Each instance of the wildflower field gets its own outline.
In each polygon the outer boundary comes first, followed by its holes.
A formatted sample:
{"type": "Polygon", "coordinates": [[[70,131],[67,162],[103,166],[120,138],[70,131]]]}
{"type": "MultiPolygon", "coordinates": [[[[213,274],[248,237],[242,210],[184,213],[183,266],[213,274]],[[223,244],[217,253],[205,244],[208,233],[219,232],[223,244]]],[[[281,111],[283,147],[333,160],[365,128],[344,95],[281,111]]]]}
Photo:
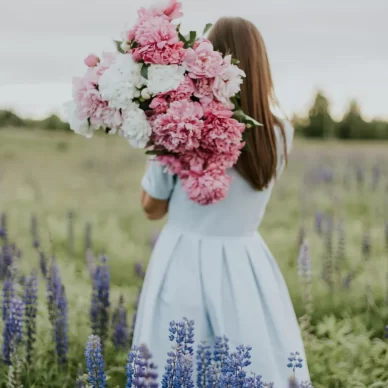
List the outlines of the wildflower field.
{"type": "MultiPolygon", "coordinates": [[[[88,140],[68,134],[33,130],[5,129],[0,134],[0,273],[2,316],[0,320],[0,344],[2,351],[0,370],[0,387],[87,387],[79,376],[84,374],[92,352],[101,348],[109,387],[125,387],[132,369],[127,367],[133,318],[145,268],[154,242],[163,222],[152,223],[145,219],[139,206],[140,180],[144,170],[145,156],[116,137],[100,136],[88,140]],[[85,361],[85,347],[89,337],[89,350],[85,361]]],[[[316,388],[388,387],[388,343],[385,339],[385,327],[388,322],[388,143],[305,142],[297,140],[286,171],[276,186],[260,231],[278,261],[287,282],[303,330],[312,382],[316,388]]],[[[159,375],[164,374],[164,366],[160,366],[159,375]]],[[[265,371],[253,371],[262,374],[265,382],[265,371]]],[[[246,347],[237,351],[244,355],[246,347]]],[[[285,354],[285,369],[289,362],[285,354]]]]}

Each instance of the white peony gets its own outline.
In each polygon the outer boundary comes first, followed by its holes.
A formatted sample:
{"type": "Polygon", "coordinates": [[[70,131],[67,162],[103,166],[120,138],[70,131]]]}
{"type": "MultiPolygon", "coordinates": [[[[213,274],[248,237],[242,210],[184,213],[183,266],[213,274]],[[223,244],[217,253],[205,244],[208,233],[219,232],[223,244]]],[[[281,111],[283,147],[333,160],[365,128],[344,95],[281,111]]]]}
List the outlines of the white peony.
{"type": "Polygon", "coordinates": [[[177,65],[150,65],[148,69],[148,80],[147,84],[148,90],[151,95],[156,95],[160,93],[166,93],[173,90],[177,89],[179,85],[183,82],[184,78],[185,69],[181,66],[177,65]]]}
{"type": "Polygon", "coordinates": [[[130,54],[121,54],[117,54],[115,63],[108,68],[101,77],[99,81],[99,90],[103,99],[106,100],[111,108],[122,109],[126,108],[132,101],[140,95],[138,88],[140,88],[147,82],[141,75],[141,64],[134,62],[130,54]]]}
{"type": "Polygon", "coordinates": [[[150,138],[152,131],[151,127],[143,110],[137,107],[128,109],[123,112],[123,123],[121,127],[121,132],[124,137],[128,139],[129,143],[135,148],[144,148],[148,142],[150,138]]]}
{"type": "Polygon", "coordinates": [[[229,103],[231,97],[235,95],[240,91],[241,85],[243,82],[242,78],[246,76],[243,70],[239,68],[231,63],[231,55],[224,57],[224,63],[221,71],[219,75],[215,77],[212,88],[214,94],[218,100],[224,103],[229,103]]]}
{"type": "Polygon", "coordinates": [[[64,103],[64,110],[71,129],[76,133],[84,136],[90,139],[93,135],[94,131],[98,129],[96,126],[90,125],[87,119],[84,120],[80,119],[77,110],[77,106],[74,100],[64,103]]]}

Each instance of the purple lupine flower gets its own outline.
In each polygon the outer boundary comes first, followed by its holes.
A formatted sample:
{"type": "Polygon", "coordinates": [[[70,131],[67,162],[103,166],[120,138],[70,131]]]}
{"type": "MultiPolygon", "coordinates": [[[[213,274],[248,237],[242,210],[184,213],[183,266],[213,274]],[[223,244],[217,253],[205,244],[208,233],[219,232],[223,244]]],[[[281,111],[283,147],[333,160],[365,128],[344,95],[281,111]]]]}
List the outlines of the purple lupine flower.
{"type": "Polygon", "coordinates": [[[61,278],[59,273],[59,269],[54,257],[53,256],[51,264],[48,270],[46,287],[47,293],[47,301],[48,305],[49,319],[53,327],[55,327],[56,311],[56,302],[59,298],[60,292],[61,292],[62,284],[61,278]]]}
{"type": "Polygon", "coordinates": [[[323,230],[324,215],[322,212],[318,211],[315,215],[315,228],[318,234],[322,234],[323,230]]]}
{"type": "Polygon", "coordinates": [[[135,273],[138,278],[142,280],[144,279],[145,275],[144,265],[139,261],[137,262],[136,262],[134,267],[135,273]]]}
{"type": "Polygon", "coordinates": [[[356,178],[359,188],[362,188],[364,181],[364,173],[363,169],[359,166],[356,166],[356,178]]]}
{"type": "Polygon", "coordinates": [[[92,249],[92,224],[89,222],[88,222],[85,227],[85,244],[84,251],[85,253],[89,251],[88,250],[92,249]]]}
{"type": "Polygon", "coordinates": [[[6,276],[8,272],[12,269],[14,261],[14,248],[9,244],[5,241],[1,249],[1,258],[2,258],[0,278],[6,276]]]}
{"type": "Polygon", "coordinates": [[[244,388],[246,379],[246,373],[245,368],[251,365],[251,347],[246,347],[241,345],[236,348],[236,351],[230,354],[226,361],[221,373],[219,384],[220,387],[225,388],[229,387],[244,388]]]}
{"type": "Polygon", "coordinates": [[[46,279],[47,275],[47,262],[46,257],[43,251],[40,248],[39,253],[39,266],[42,274],[46,279]]]}
{"type": "Polygon", "coordinates": [[[301,368],[303,367],[303,363],[302,365],[303,360],[300,356],[300,353],[298,352],[294,352],[296,353],[290,353],[290,355],[288,359],[289,363],[287,365],[288,368],[292,369],[292,370],[295,375],[296,368],[301,368]]]}
{"type": "Polygon", "coordinates": [[[86,365],[87,370],[88,374],[88,381],[92,388],[105,388],[107,385],[107,380],[104,369],[105,367],[104,361],[102,355],[102,349],[100,340],[98,336],[91,335],[88,340],[85,351],[86,365]]]}
{"type": "Polygon", "coordinates": [[[338,238],[337,253],[337,257],[338,261],[343,262],[345,259],[346,255],[345,251],[346,243],[346,237],[344,220],[342,219],[341,219],[338,225],[338,238]]]}
{"type": "Polygon", "coordinates": [[[124,349],[128,346],[129,340],[129,331],[127,319],[127,310],[124,304],[124,298],[121,294],[119,301],[119,303],[114,312],[112,318],[113,333],[112,337],[112,341],[117,350],[118,349],[122,348],[124,349]]]}
{"type": "Polygon", "coordinates": [[[298,383],[296,379],[294,377],[290,377],[288,383],[288,388],[300,388],[298,383]]]}
{"type": "Polygon", "coordinates": [[[37,219],[35,215],[32,215],[31,220],[31,233],[32,237],[33,245],[34,248],[38,248],[40,247],[40,243],[39,239],[38,230],[37,219]]]}
{"type": "Polygon", "coordinates": [[[3,357],[3,362],[8,365],[11,365],[12,361],[12,356],[17,346],[21,344],[22,338],[22,327],[23,307],[23,303],[20,299],[15,297],[12,300],[5,323],[3,335],[3,349],[2,353],[3,357]]]}
{"type": "Polygon", "coordinates": [[[379,184],[381,176],[381,169],[379,165],[377,164],[376,163],[373,167],[372,180],[372,190],[376,190],[379,184]]]}
{"type": "Polygon", "coordinates": [[[67,324],[68,318],[67,312],[68,310],[68,305],[64,286],[62,285],[59,293],[55,302],[56,311],[55,314],[55,336],[56,352],[59,363],[63,363],[67,361],[68,345],[68,334],[67,330],[68,322],[67,324]]]}
{"type": "Polygon", "coordinates": [[[213,357],[213,361],[207,378],[209,388],[214,388],[218,387],[220,376],[223,369],[229,356],[229,348],[228,339],[225,337],[216,337],[214,347],[213,357]]]}
{"type": "Polygon", "coordinates": [[[126,373],[127,379],[125,388],[138,387],[142,387],[157,388],[158,384],[157,380],[158,376],[156,365],[151,362],[152,356],[147,347],[143,345],[144,346],[138,347],[134,346],[131,350],[128,355],[128,361],[126,367],[126,373]]]}
{"type": "Polygon", "coordinates": [[[262,380],[262,376],[260,375],[257,376],[255,375],[247,377],[246,376],[244,388],[263,388],[271,386],[267,383],[264,383],[262,380]]]}
{"type": "Polygon", "coordinates": [[[4,242],[7,240],[8,233],[7,232],[7,215],[4,213],[2,213],[0,217],[0,236],[4,242]]]}
{"type": "Polygon", "coordinates": [[[197,387],[208,387],[208,380],[207,382],[208,377],[211,372],[212,356],[211,347],[205,343],[202,343],[198,346],[196,358],[197,362],[197,387]]]}
{"type": "Polygon", "coordinates": [[[3,289],[2,310],[2,317],[4,322],[8,319],[9,311],[12,302],[15,295],[15,290],[14,281],[11,273],[8,273],[6,278],[3,284],[3,289]]]}
{"type": "Polygon", "coordinates": [[[108,334],[109,318],[109,310],[110,304],[109,300],[110,282],[110,276],[109,267],[107,263],[107,259],[105,256],[101,256],[101,264],[97,266],[93,281],[93,289],[90,313],[92,330],[94,334],[99,336],[103,347],[108,334]]]}
{"type": "Polygon", "coordinates": [[[68,250],[70,255],[73,256],[74,256],[74,250],[75,252],[74,245],[74,220],[74,213],[71,211],[69,211],[67,215],[68,221],[68,250]]]}
{"type": "Polygon", "coordinates": [[[385,328],[385,338],[388,339],[388,324],[385,328]]]}
{"type": "Polygon", "coordinates": [[[194,383],[192,379],[193,367],[193,348],[192,346],[194,342],[194,322],[185,319],[181,322],[175,323],[174,321],[170,322],[170,326],[169,330],[170,334],[170,341],[176,343],[173,347],[173,351],[169,352],[164,374],[162,380],[162,388],[172,388],[178,386],[177,384],[190,388],[194,386],[194,383]]]}
{"type": "Polygon", "coordinates": [[[37,300],[37,289],[38,285],[36,273],[32,272],[30,276],[28,277],[26,282],[24,299],[25,309],[25,315],[26,337],[26,358],[28,363],[30,363],[32,359],[32,355],[35,341],[36,341],[36,332],[37,300]]]}

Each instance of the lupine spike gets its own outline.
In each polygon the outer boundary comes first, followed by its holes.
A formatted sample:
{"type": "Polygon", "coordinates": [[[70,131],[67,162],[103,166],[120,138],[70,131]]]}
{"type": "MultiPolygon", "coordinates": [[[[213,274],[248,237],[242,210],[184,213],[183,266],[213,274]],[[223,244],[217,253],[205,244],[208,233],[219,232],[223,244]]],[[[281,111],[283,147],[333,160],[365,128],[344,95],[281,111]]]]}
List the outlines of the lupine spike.
{"type": "Polygon", "coordinates": [[[40,244],[38,232],[38,228],[37,219],[35,215],[32,215],[31,220],[31,231],[33,246],[35,248],[39,248],[40,246],[40,244]]]}
{"type": "Polygon", "coordinates": [[[94,334],[99,336],[103,347],[108,334],[109,316],[109,311],[110,303],[109,299],[110,285],[110,274],[106,256],[101,256],[101,264],[97,267],[93,281],[93,289],[90,313],[92,329],[94,334]]]}
{"type": "Polygon", "coordinates": [[[202,343],[198,346],[196,359],[197,361],[197,387],[208,387],[208,377],[210,373],[210,370],[212,362],[212,356],[211,347],[204,343],[202,343]]]}
{"type": "Polygon", "coordinates": [[[12,361],[12,357],[17,347],[22,341],[22,328],[23,306],[23,302],[17,297],[13,298],[9,309],[7,318],[5,323],[3,337],[3,362],[8,365],[11,365],[12,361]]]}
{"type": "Polygon", "coordinates": [[[39,250],[39,264],[42,275],[46,278],[47,276],[47,262],[46,257],[43,251],[41,250],[39,250]]]}
{"type": "Polygon", "coordinates": [[[327,223],[327,230],[325,234],[325,249],[323,261],[322,272],[322,276],[323,280],[327,283],[331,292],[335,291],[334,290],[333,271],[333,220],[328,218],[327,223]]]}
{"type": "Polygon", "coordinates": [[[4,322],[7,320],[11,303],[15,295],[15,290],[14,281],[11,273],[8,272],[8,273],[5,280],[3,284],[3,290],[2,311],[2,317],[4,322]]]}
{"type": "Polygon", "coordinates": [[[119,301],[119,303],[115,310],[113,314],[112,319],[113,332],[112,341],[116,348],[117,349],[123,348],[124,350],[128,346],[129,338],[129,332],[127,318],[127,311],[124,304],[124,298],[121,294],[119,301]]]}
{"type": "Polygon", "coordinates": [[[105,368],[104,361],[102,355],[101,341],[98,336],[91,335],[88,340],[85,351],[86,365],[87,370],[88,374],[88,381],[92,388],[105,388],[107,385],[107,381],[104,368],[105,368]]]}
{"type": "Polygon", "coordinates": [[[63,363],[67,361],[68,345],[68,334],[67,330],[68,322],[67,324],[68,315],[67,311],[68,307],[66,295],[63,284],[55,302],[56,311],[55,316],[55,334],[56,352],[59,363],[63,363]]]}
{"type": "Polygon", "coordinates": [[[25,313],[26,339],[26,358],[28,363],[30,363],[32,359],[32,355],[34,346],[36,339],[36,332],[37,302],[37,287],[38,285],[36,273],[34,271],[27,279],[25,290],[24,302],[25,304],[25,313]]]}

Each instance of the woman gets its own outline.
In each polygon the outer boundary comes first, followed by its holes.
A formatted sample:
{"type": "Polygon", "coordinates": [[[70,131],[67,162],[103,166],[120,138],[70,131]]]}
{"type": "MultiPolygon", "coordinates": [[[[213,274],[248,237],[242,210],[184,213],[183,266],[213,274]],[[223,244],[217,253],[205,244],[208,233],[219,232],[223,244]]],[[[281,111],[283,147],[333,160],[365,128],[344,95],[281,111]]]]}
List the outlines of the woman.
{"type": "MultiPolygon", "coordinates": [[[[269,64],[264,43],[259,32],[253,24],[241,18],[222,18],[212,28],[209,38],[215,49],[239,59],[239,66],[247,75],[241,91],[241,102],[243,110],[264,125],[249,131],[246,140],[248,147],[241,155],[237,164],[229,173],[233,180],[226,199],[210,206],[201,206],[189,200],[178,181],[166,173],[157,162],[151,160],[142,182],[142,206],[149,219],[158,220],[168,213],[168,221],[159,238],[152,256],[141,296],[134,337],[134,344],[144,343],[149,346],[157,364],[163,368],[167,353],[171,348],[168,338],[169,321],[186,317],[195,321],[195,334],[198,341],[214,341],[215,336],[228,336],[232,348],[241,344],[253,346],[251,371],[262,374],[264,379],[275,383],[275,387],[284,388],[287,384],[289,373],[286,366],[289,353],[297,351],[305,358],[301,335],[286,285],[275,261],[257,230],[262,220],[276,179],[280,177],[286,163],[293,137],[293,129],[289,123],[283,123],[271,111],[275,101],[269,64]]],[[[309,379],[307,365],[298,376],[303,380],[309,379]]]]}

